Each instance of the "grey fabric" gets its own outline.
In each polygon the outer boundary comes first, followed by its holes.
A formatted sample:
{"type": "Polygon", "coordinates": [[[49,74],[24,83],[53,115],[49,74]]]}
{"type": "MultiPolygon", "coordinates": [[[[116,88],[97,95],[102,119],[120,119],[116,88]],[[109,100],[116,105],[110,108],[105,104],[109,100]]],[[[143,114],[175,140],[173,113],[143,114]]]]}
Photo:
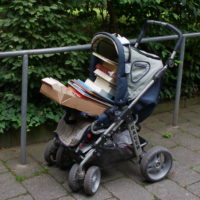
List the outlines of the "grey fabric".
{"type": "Polygon", "coordinates": [[[90,121],[82,119],[77,121],[76,123],[72,124],[67,124],[64,119],[64,115],[59,122],[57,127],[55,131],[57,134],[60,140],[65,146],[69,146],[72,147],[77,145],[80,141],[88,127],[91,123],[90,121]]]}
{"type": "MultiPolygon", "coordinates": [[[[127,73],[128,89],[128,99],[131,100],[135,98],[136,98],[152,79],[155,74],[161,69],[163,68],[163,64],[161,60],[160,60],[158,56],[142,51],[137,50],[133,48],[131,48],[131,57],[130,61],[131,62],[126,65],[127,69],[127,73]]],[[[128,58],[128,52],[129,52],[127,47],[124,47],[125,51],[126,59],[128,58]]]]}

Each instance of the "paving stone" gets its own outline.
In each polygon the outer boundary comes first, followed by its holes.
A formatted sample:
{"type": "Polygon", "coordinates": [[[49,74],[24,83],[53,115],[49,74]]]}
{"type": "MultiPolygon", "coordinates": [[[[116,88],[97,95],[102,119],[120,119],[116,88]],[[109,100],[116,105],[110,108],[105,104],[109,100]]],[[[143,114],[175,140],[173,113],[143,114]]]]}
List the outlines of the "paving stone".
{"type": "Polygon", "coordinates": [[[193,166],[192,169],[197,172],[200,173],[200,165],[195,165],[197,166],[193,166]]]}
{"type": "Polygon", "coordinates": [[[76,200],[74,198],[70,196],[65,196],[67,197],[62,197],[57,200],[76,200]]]}
{"type": "Polygon", "coordinates": [[[123,179],[120,179],[106,183],[105,186],[113,195],[121,200],[149,200],[154,199],[154,198],[151,193],[150,193],[147,191],[141,186],[136,183],[130,179],[125,178],[121,178],[123,179]]]}
{"type": "Polygon", "coordinates": [[[46,175],[37,176],[30,179],[25,180],[23,183],[24,186],[34,198],[36,200],[48,200],[58,198],[68,194],[67,193],[61,185],[56,182],[53,178],[48,175],[44,174],[46,175]]]}
{"type": "Polygon", "coordinates": [[[179,146],[170,150],[173,156],[176,160],[180,162],[180,164],[181,164],[187,167],[188,168],[195,165],[200,164],[200,154],[194,152],[183,147],[179,146]]]}
{"type": "Polygon", "coordinates": [[[195,200],[200,199],[185,189],[181,187],[172,181],[170,180],[164,180],[153,184],[151,184],[147,186],[146,187],[147,190],[152,193],[157,197],[162,200],[195,200]]]}
{"type": "Polygon", "coordinates": [[[192,112],[188,110],[181,110],[181,112],[179,113],[182,119],[183,118],[184,118],[188,120],[188,122],[190,122],[195,123],[193,122],[198,123],[199,123],[199,116],[196,112],[192,112]]]}
{"type": "Polygon", "coordinates": [[[0,160],[0,173],[7,172],[8,170],[3,164],[0,160]]]}
{"type": "Polygon", "coordinates": [[[29,195],[21,195],[19,196],[14,198],[8,199],[11,200],[33,200],[33,198],[29,195]]]}
{"type": "Polygon", "coordinates": [[[192,151],[200,150],[200,138],[197,138],[191,135],[184,133],[176,133],[178,134],[174,134],[172,140],[176,143],[180,145],[184,146],[189,149],[194,150],[192,151]]]}
{"type": "Polygon", "coordinates": [[[162,129],[166,127],[166,124],[158,119],[156,118],[155,117],[153,121],[149,121],[145,123],[144,122],[144,126],[151,130],[157,130],[162,129]]]}
{"type": "Polygon", "coordinates": [[[150,133],[149,135],[151,136],[147,138],[147,141],[155,146],[163,146],[167,148],[175,147],[177,145],[173,140],[172,138],[165,138],[161,135],[163,134],[150,133]]]}
{"type": "Polygon", "coordinates": [[[194,194],[200,197],[200,182],[196,182],[198,183],[195,183],[187,187],[187,189],[193,193],[194,194]]]}
{"type": "Polygon", "coordinates": [[[36,144],[28,146],[28,153],[36,160],[40,163],[43,164],[45,164],[44,155],[44,153],[45,147],[47,143],[38,143],[40,144],[36,144]]]}
{"type": "Polygon", "coordinates": [[[105,188],[100,185],[100,186],[96,194],[92,196],[87,196],[83,191],[79,193],[72,193],[72,194],[76,200],[104,200],[109,198],[113,196],[105,189],[105,188]]]}
{"type": "Polygon", "coordinates": [[[19,164],[19,160],[18,159],[8,160],[6,164],[8,168],[10,168],[17,176],[21,176],[28,177],[32,176],[37,172],[42,170],[42,167],[32,159],[28,157],[27,159],[27,163],[28,164],[24,165],[19,164]]]}
{"type": "Polygon", "coordinates": [[[68,177],[67,179],[62,185],[67,191],[71,193],[72,191],[70,187],[69,186],[68,181],[68,177]]]}
{"type": "Polygon", "coordinates": [[[139,165],[134,163],[130,161],[125,161],[127,162],[122,162],[117,165],[117,169],[121,171],[124,174],[130,178],[136,181],[137,182],[143,182],[144,180],[143,176],[141,174],[139,165]]]}
{"type": "Polygon", "coordinates": [[[101,171],[102,178],[101,181],[102,183],[110,181],[121,177],[124,176],[120,171],[113,167],[114,168],[111,168],[105,169],[101,171]]]}
{"type": "Polygon", "coordinates": [[[48,169],[48,173],[52,175],[50,176],[53,176],[58,182],[63,183],[68,179],[68,171],[64,170],[62,170],[57,167],[51,166],[53,167],[49,167],[48,169]]]}
{"type": "Polygon", "coordinates": [[[200,137],[200,121],[197,125],[197,123],[193,123],[189,122],[190,123],[181,124],[180,128],[183,132],[187,132],[189,134],[193,135],[197,137],[200,137]]]}
{"type": "Polygon", "coordinates": [[[17,183],[14,176],[13,176],[9,173],[2,173],[4,174],[0,174],[0,199],[3,200],[7,199],[8,198],[14,197],[21,194],[26,193],[26,191],[22,185],[18,182],[17,183]]]}
{"type": "Polygon", "coordinates": [[[6,161],[11,159],[18,158],[19,158],[19,152],[20,154],[19,149],[20,148],[9,148],[11,149],[6,149],[0,150],[0,160],[6,161]]]}
{"type": "Polygon", "coordinates": [[[170,173],[169,173],[168,177],[175,182],[179,184],[183,187],[184,187],[191,184],[196,182],[200,180],[200,174],[199,174],[196,172],[181,165],[177,162],[174,162],[173,166],[170,173]]]}

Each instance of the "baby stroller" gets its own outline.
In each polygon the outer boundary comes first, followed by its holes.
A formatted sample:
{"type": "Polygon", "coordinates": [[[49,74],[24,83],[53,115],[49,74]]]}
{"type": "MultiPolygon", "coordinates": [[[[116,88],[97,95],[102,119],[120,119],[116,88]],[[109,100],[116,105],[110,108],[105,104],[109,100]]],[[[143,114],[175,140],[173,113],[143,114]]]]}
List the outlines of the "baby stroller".
{"type": "MultiPolygon", "coordinates": [[[[163,22],[148,20],[144,26],[133,47],[130,45],[129,41],[116,34],[110,34],[105,32],[97,33],[92,40],[92,51],[100,54],[112,60],[118,61],[118,68],[116,80],[117,82],[116,86],[113,106],[100,116],[93,116],[71,109],[67,108],[66,113],[59,122],[55,133],[55,137],[47,144],[44,155],[45,159],[49,165],[56,164],[62,168],[71,167],[68,179],[70,187],[75,193],[83,187],[86,194],[91,195],[95,194],[100,184],[101,178],[101,169],[123,160],[133,159],[140,164],[141,173],[147,181],[154,182],[163,179],[169,172],[172,166],[172,155],[166,148],[159,146],[154,147],[145,152],[144,148],[147,144],[146,140],[138,135],[140,128],[139,123],[145,120],[152,112],[157,103],[161,86],[162,77],[164,73],[168,68],[173,66],[173,61],[177,51],[182,41],[182,33],[177,28],[170,24],[163,22]],[[178,39],[172,53],[164,66],[161,60],[158,56],[142,51],[138,47],[148,26],[153,24],[163,26],[173,31],[178,35],[178,39]]],[[[91,62],[90,79],[95,80],[94,72],[96,64],[100,61],[98,57],[92,55],[91,62]]]]}

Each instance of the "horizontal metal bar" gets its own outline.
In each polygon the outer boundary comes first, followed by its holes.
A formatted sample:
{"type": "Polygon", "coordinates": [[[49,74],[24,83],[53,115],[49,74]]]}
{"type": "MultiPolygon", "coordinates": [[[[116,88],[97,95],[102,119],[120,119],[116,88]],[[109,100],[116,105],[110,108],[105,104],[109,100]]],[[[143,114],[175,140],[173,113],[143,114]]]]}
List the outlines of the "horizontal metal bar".
{"type": "MultiPolygon", "coordinates": [[[[24,50],[12,51],[4,52],[0,52],[0,58],[5,57],[10,57],[28,55],[32,55],[45,54],[58,53],[70,51],[87,50],[91,48],[91,44],[83,44],[85,45],[81,45],[62,47],[48,48],[40,49],[24,50]]],[[[143,43],[156,41],[160,41],[173,40],[178,38],[177,35],[169,35],[167,36],[151,37],[147,38],[143,38],[141,42],[143,43]]],[[[200,32],[198,33],[193,33],[183,34],[183,37],[187,38],[196,37],[200,37],[200,32]]],[[[130,41],[131,43],[135,43],[136,39],[131,39],[130,41]]]]}

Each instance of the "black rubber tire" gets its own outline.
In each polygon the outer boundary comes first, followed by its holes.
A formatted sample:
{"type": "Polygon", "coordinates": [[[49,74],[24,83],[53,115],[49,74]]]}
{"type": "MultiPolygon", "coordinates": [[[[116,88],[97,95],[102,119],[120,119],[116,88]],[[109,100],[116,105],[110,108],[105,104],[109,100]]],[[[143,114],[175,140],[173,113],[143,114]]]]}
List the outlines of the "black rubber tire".
{"type": "Polygon", "coordinates": [[[140,166],[141,172],[145,179],[150,182],[155,182],[160,180],[166,177],[170,170],[171,170],[173,161],[172,156],[168,149],[165,148],[160,146],[156,146],[148,150],[144,155],[141,160],[140,166]],[[162,160],[161,162],[161,157],[159,158],[155,156],[159,156],[157,155],[162,156],[162,160]],[[150,171],[154,172],[152,173],[152,175],[150,171]],[[151,165],[153,166],[151,169],[151,165]],[[157,160],[155,160],[156,157],[157,160]],[[154,159],[154,162],[153,160],[154,159]]]}
{"type": "Polygon", "coordinates": [[[73,192],[76,192],[80,190],[82,186],[82,185],[79,179],[78,178],[78,169],[79,165],[78,164],[74,164],[70,170],[69,172],[68,181],[69,186],[73,192]]]}
{"type": "Polygon", "coordinates": [[[71,158],[67,155],[67,152],[64,146],[62,145],[60,145],[57,151],[56,156],[56,163],[59,168],[63,169],[67,169],[72,166],[73,162],[71,158]]]}
{"type": "Polygon", "coordinates": [[[85,175],[84,182],[83,187],[84,185],[84,190],[87,195],[94,195],[97,191],[99,187],[101,179],[101,172],[99,167],[95,166],[91,166],[87,171],[85,175]],[[96,176],[97,178],[94,177],[96,176]]]}
{"type": "Polygon", "coordinates": [[[53,139],[49,141],[46,146],[44,153],[44,158],[48,165],[50,166],[56,164],[56,157],[57,147],[56,147],[54,139],[53,139]]]}

